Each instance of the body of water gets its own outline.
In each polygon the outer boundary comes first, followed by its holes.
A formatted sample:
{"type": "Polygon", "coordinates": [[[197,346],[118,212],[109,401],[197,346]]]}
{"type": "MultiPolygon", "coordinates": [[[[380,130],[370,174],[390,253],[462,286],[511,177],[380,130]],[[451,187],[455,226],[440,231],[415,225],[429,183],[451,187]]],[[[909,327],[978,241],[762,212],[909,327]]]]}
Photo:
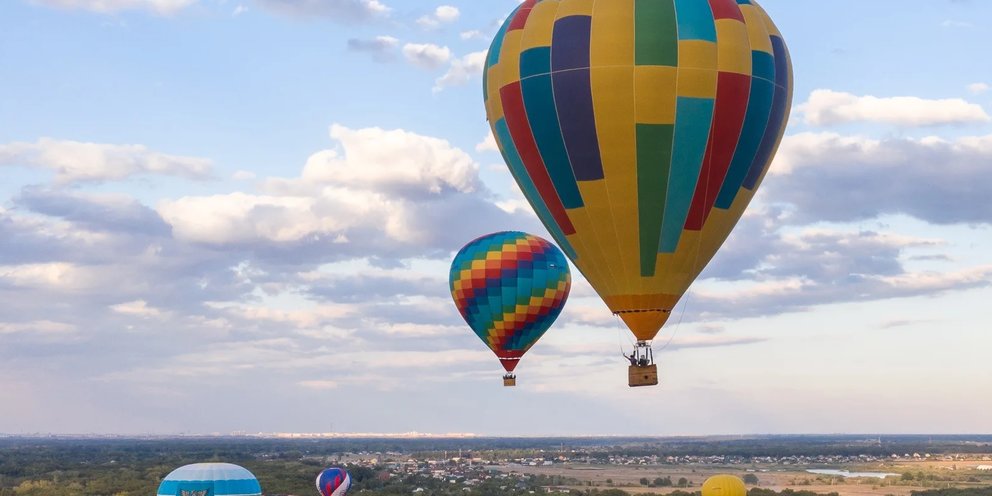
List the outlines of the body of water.
{"type": "Polygon", "coordinates": [[[846,470],[828,469],[811,469],[806,471],[814,474],[840,476],[846,478],[853,478],[862,477],[883,479],[890,476],[898,476],[901,474],[874,472],[851,472],[846,470]]]}

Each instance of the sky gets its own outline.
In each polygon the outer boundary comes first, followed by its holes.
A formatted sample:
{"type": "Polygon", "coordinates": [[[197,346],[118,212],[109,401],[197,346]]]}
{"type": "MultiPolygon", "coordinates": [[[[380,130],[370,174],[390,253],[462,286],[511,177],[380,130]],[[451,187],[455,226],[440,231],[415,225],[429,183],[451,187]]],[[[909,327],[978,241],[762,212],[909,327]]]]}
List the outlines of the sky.
{"type": "Polygon", "coordinates": [[[571,300],[556,324],[518,367],[518,388],[502,388],[500,364],[463,322],[448,294],[447,267],[458,248],[481,234],[516,229],[549,237],[517,189],[489,135],[482,100],[480,70],[490,39],[517,0],[47,0],[4,0],[0,10],[0,433],[143,434],[270,432],[476,433],[482,435],[682,435],[778,433],[990,433],[992,316],[992,63],[992,3],[982,0],[766,0],[761,3],[781,28],[792,53],[797,91],[787,135],[760,192],[727,243],[693,287],[655,344],[663,385],[630,390],[621,352],[632,340],[576,270],[571,300]]]}

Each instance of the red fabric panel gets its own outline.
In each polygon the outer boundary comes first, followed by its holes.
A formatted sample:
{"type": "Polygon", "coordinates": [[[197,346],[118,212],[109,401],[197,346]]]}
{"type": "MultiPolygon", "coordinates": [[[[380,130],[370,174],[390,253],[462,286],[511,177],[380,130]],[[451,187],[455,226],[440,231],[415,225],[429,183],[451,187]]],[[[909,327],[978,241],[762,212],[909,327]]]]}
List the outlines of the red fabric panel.
{"type": "Polygon", "coordinates": [[[686,223],[685,229],[697,231],[701,230],[719,194],[726,176],[739,140],[749,101],[751,80],[751,76],[733,73],[721,72],[718,77],[717,96],[715,102],[715,111],[708,144],[699,178],[686,223]]]}
{"type": "Polygon", "coordinates": [[[510,23],[508,30],[510,31],[523,29],[525,26],[533,7],[537,4],[537,0],[528,0],[523,3],[510,23]]]}
{"type": "Polygon", "coordinates": [[[745,22],[743,15],[735,0],[709,0],[709,1],[715,20],[724,19],[733,19],[745,22]]]}
{"type": "Polygon", "coordinates": [[[501,87],[500,92],[506,121],[513,141],[532,181],[558,226],[567,235],[575,234],[575,230],[560,199],[557,194],[532,133],[524,105],[521,85],[519,81],[501,87]]]}

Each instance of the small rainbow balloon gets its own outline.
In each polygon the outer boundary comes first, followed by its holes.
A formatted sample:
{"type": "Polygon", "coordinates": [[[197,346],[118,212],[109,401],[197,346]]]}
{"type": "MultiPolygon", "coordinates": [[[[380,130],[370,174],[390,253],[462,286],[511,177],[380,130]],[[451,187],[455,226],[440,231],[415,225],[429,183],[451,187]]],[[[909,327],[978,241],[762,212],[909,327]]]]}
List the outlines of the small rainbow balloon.
{"type": "Polygon", "coordinates": [[[561,312],[570,291],[571,278],[567,260],[558,248],[542,238],[521,232],[500,232],[481,237],[471,242],[459,251],[452,263],[449,279],[451,294],[460,313],[471,328],[499,358],[510,377],[521,358],[548,330],[561,312]]]}

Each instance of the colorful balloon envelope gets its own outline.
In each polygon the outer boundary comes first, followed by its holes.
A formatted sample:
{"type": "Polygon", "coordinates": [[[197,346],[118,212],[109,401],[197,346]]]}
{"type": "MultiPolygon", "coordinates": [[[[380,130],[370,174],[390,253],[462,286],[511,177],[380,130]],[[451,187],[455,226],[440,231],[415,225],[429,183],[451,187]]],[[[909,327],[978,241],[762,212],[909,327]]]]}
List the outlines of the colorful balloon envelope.
{"type": "Polygon", "coordinates": [[[570,291],[571,278],[567,260],[560,250],[549,242],[539,237],[520,232],[500,232],[476,239],[460,250],[452,262],[449,279],[451,294],[459,311],[469,326],[496,355],[506,370],[505,385],[515,385],[514,370],[522,356],[546,333],[561,312],[570,291]]]}
{"type": "Polygon", "coordinates": [[[345,496],[351,485],[351,479],[349,473],[343,468],[332,467],[324,470],[317,475],[316,484],[318,490],[322,496],[345,496]]]}
{"type": "Polygon", "coordinates": [[[654,339],[687,289],[724,242],[758,189],[782,138],[792,101],[792,66],[784,39],[766,12],[753,0],[526,0],[511,14],[494,39],[486,64],[484,82],[485,104],[493,134],[515,180],[550,233],[615,314],[619,315],[643,345],[654,339]]]}
{"type": "Polygon", "coordinates": [[[262,492],[259,482],[251,472],[244,468],[237,465],[226,463],[200,463],[183,466],[169,473],[161,483],[157,491],[157,496],[260,496],[262,492]]]}

